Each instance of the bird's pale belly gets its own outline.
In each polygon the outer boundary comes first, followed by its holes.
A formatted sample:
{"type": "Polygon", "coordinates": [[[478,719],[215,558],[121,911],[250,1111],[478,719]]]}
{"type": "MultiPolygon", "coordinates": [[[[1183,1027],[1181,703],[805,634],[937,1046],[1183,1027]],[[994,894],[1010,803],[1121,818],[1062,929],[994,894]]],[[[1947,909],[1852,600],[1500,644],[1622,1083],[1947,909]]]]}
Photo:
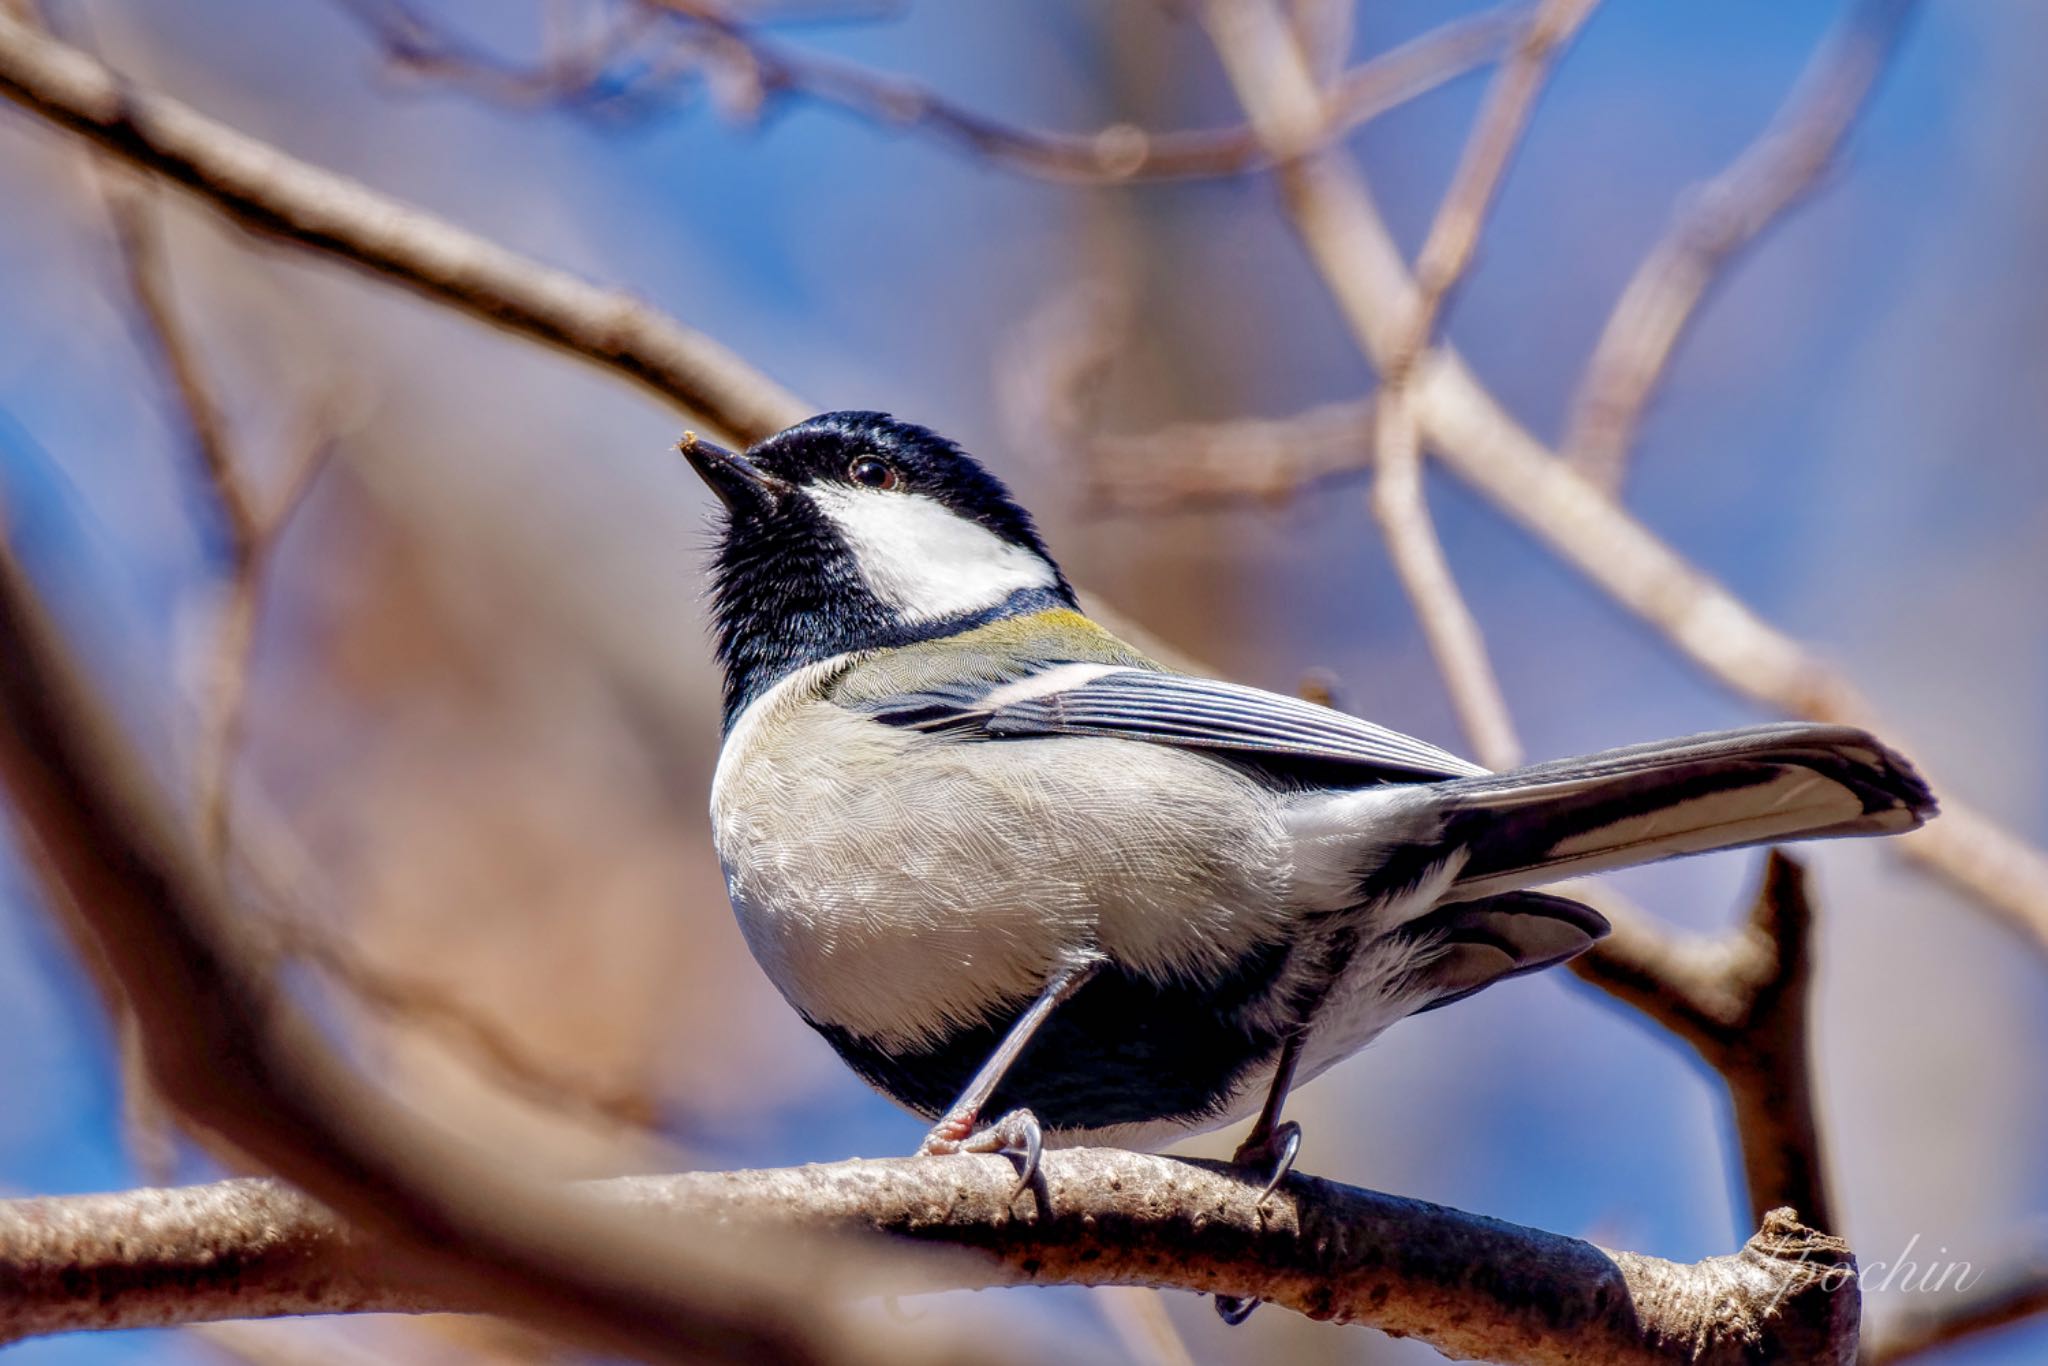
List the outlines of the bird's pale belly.
{"type": "Polygon", "coordinates": [[[714,821],[734,906],[750,946],[772,981],[858,1072],[909,1108],[930,1115],[945,1109],[1059,967],[1078,961],[1102,962],[1099,974],[1054,1013],[997,1095],[995,1106],[1028,1105],[1050,1130],[1100,1130],[1167,1120],[1178,1130],[1223,1121],[1249,1076],[1268,1066],[1293,1018],[1286,987],[1299,929],[1285,914],[1285,834],[1264,792],[1213,781],[1207,759],[1154,746],[1073,738],[1018,742],[1000,770],[931,741],[872,756],[875,727],[833,736],[839,709],[817,705],[801,719],[829,733],[801,749],[820,759],[797,770],[745,762],[745,726],[735,727],[714,794],[714,821]],[[1202,766],[1207,804],[1156,814],[1158,792],[1189,788],[1189,765],[1202,766]],[[1113,759],[1075,751],[1109,745],[1113,759]]]}

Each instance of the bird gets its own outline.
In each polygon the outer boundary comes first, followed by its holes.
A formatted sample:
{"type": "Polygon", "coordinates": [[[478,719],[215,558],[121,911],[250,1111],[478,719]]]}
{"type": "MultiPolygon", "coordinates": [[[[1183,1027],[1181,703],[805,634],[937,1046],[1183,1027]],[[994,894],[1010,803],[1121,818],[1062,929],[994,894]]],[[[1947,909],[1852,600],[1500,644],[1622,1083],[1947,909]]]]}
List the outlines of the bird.
{"type": "Polygon", "coordinates": [[[714,842],[746,945],[781,994],[859,1076],[931,1124],[920,1153],[1003,1152],[1019,1159],[1019,1194],[1047,1144],[1150,1148],[1254,1116],[1235,1158],[1270,1194],[1299,1153],[1300,1127],[1281,1118],[1286,1097],[1400,1020],[1580,955],[1609,930],[1600,913],[1541,885],[1669,857],[1785,841],[1907,832],[1936,814],[1936,800],[1909,762],[1861,729],[1785,722],[1646,743],[1494,773],[1435,745],[1312,702],[1171,669],[1090,619],[1027,512],[980,462],[934,431],[875,411],[816,415],[737,453],[688,433],[678,446],[718,500],[708,598],[723,681],[722,742],[710,793],[714,842]]]}

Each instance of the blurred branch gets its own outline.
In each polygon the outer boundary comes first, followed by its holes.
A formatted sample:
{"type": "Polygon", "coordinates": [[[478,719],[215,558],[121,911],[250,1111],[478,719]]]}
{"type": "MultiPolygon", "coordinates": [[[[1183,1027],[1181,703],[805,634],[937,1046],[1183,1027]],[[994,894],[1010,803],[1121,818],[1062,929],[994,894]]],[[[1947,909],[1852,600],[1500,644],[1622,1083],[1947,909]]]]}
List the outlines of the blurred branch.
{"type": "MultiPolygon", "coordinates": [[[[1449,1355],[1515,1363],[1744,1363],[1759,1360],[1846,1363],[1854,1359],[1859,1298],[1852,1259],[1841,1243],[1775,1211],[1740,1252],[1687,1266],[1414,1201],[1293,1175],[1267,1200],[1229,1166],[1111,1150],[1062,1150],[1045,1154],[1042,1187],[1024,1208],[1009,1203],[1015,1170],[1001,1158],[896,1159],[777,1170],[622,1178],[584,1188],[607,1206],[689,1226],[888,1234],[923,1246],[978,1254],[933,1264],[902,1290],[1016,1284],[1139,1284],[1260,1297],[1317,1318],[1359,1323],[1427,1341],[1449,1355]]],[[[90,1326],[132,1326],[267,1314],[467,1308],[386,1273],[368,1243],[311,1203],[268,1181],[232,1181],[209,1186],[0,1203],[0,1316],[0,1338],[90,1326]]]]}
{"type": "Polygon", "coordinates": [[[1357,474],[1372,467],[1376,405],[1369,399],[1332,402],[1283,419],[1244,418],[1204,423],[1176,423],[1143,434],[1094,436],[1087,443],[1098,458],[1089,466],[1093,485],[1110,510],[1155,511],[1256,499],[1277,500],[1324,480],[1357,474]]]}
{"type": "Polygon", "coordinates": [[[725,436],[749,442],[800,419],[808,411],[795,398],[719,344],[621,292],[602,289],[283,153],[165,97],[144,91],[80,50],[37,33],[15,20],[0,16],[0,95],[179,186],[247,228],[346,261],[478,319],[614,370],[685,409],[725,436]]]}
{"type": "Polygon", "coordinates": [[[1590,15],[1598,0],[1542,0],[1523,28],[1489,88],[1451,182],[1417,258],[1416,295],[1403,355],[1390,368],[1395,378],[1401,378],[1429,344],[1444,303],[1469,266],[1506,169],[1527,128],[1528,119],[1558,56],[1590,15]]]}
{"type": "Polygon", "coordinates": [[[1401,385],[1380,390],[1371,507],[1392,564],[1410,602],[1454,710],[1478,761],[1495,770],[1514,768],[1524,754],[1481,631],[1455,579],[1424,498],[1418,437],[1412,407],[1401,385]]]}
{"type": "MultiPolygon", "coordinates": [[[[400,0],[336,0],[366,27],[388,64],[401,71],[452,82],[478,95],[524,105],[543,100],[607,110],[643,111],[669,88],[708,68],[726,103],[754,116],[775,98],[803,98],[884,127],[926,133],[1013,172],[1066,183],[1091,184],[1229,176],[1266,168],[1272,161],[1249,127],[1153,133],[1122,122],[1083,135],[1024,128],[987,117],[912,81],[805,54],[762,36],[745,16],[711,0],[636,0],[625,18],[592,42],[547,55],[537,66],[521,66],[488,54],[400,0]],[[679,48],[647,58],[633,71],[613,70],[613,63],[648,44],[657,17],[679,34],[679,48]]],[[[1315,137],[1326,142],[1491,60],[1520,28],[1524,5],[1516,2],[1447,23],[1339,75],[1318,115],[1315,137]]]]}
{"type": "MultiPolygon", "coordinates": [[[[1437,314],[1475,246],[1483,212],[1537,91],[1534,75],[1503,73],[1481,116],[1463,170],[1429,234],[1440,260],[1432,292],[1403,294],[1400,327],[1388,327],[1351,284],[1344,260],[1365,191],[1348,165],[1328,153],[1282,173],[1295,178],[1289,200],[1297,230],[1341,301],[1362,349],[1383,365],[1375,507],[1469,737],[1496,768],[1516,762],[1521,748],[1474,622],[1449,575],[1420,497],[1416,418],[1421,410],[1407,378],[1425,356],[1437,314]]],[[[1577,961],[1583,975],[1687,1038],[1723,1075],[1734,1098],[1753,1213],[1788,1204],[1819,1227],[1834,1228],[1806,1062],[1807,909],[1796,865],[1774,858],[1753,921],[1754,942],[1709,973],[1639,912],[1601,893],[1615,933],[1577,961]],[[1757,1103],[1775,1091],[1780,1106],[1757,1103]]],[[[1288,100],[1300,101],[1313,81],[1268,0],[1212,0],[1211,30],[1239,96],[1255,123],[1270,128],[1287,117],[1288,100]]],[[[1589,6],[1567,2],[1544,8],[1518,61],[1540,64],[1586,15],[1589,6]]]]}
{"type": "Polygon", "coordinates": [[[221,405],[174,309],[163,267],[159,227],[148,197],[151,192],[131,171],[96,164],[95,170],[106,214],[114,235],[138,339],[146,355],[160,371],[186,431],[195,458],[208,479],[230,559],[239,562],[247,556],[257,532],[257,516],[238,474],[221,405]]]}
{"type": "Polygon", "coordinates": [[[264,511],[247,477],[245,461],[234,451],[218,396],[172,304],[157,212],[149,200],[150,189],[125,179],[131,172],[115,170],[101,173],[102,194],[143,346],[164,372],[223,532],[226,585],[212,655],[201,697],[201,721],[196,764],[196,800],[202,852],[216,869],[224,866],[230,835],[231,781],[240,745],[242,717],[270,566],[293,521],[338,444],[324,412],[315,411],[294,453],[281,499],[264,511]]]}
{"type": "Polygon", "coordinates": [[[688,75],[670,63],[657,63],[629,72],[616,71],[662,23],[659,9],[638,4],[611,16],[595,36],[575,43],[555,33],[538,64],[522,65],[493,56],[399,0],[333,0],[369,32],[387,69],[401,74],[451,85],[481,98],[516,107],[554,105],[616,115],[641,116],[658,106],[665,88],[688,75]]]}
{"type": "MultiPolygon", "coordinates": [[[[1612,915],[1613,933],[1569,965],[1576,975],[1632,1007],[1688,1044],[1723,1079],[1731,1099],[1751,1216],[1789,1205],[1811,1226],[1830,1231],[1842,1227],[1830,1191],[1816,1108],[1809,1025],[1814,910],[1802,866],[1774,848],[1744,926],[1723,940],[1685,940],[1666,935],[1639,914],[1612,915]]],[[[1608,898],[1597,892],[1585,898],[1606,912],[1608,898]]]]}
{"type": "Polygon", "coordinates": [[[570,1111],[618,1128],[648,1131],[660,1120],[660,1106],[640,1087],[608,1083],[601,1077],[544,1062],[495,1019],[451,993],[448,984],[436,979],[408,976],[366,959],[345,936],[305,919],[271,915],[264,920],[264,931],[274,938],[277,955],[303,961],[334,982],[386,1024],[413,1028],[439,1039],[471,1062],[481,1074],[553,1112],[570,1111]]]}
{"type": "Polygon", "coordinates": [[[1939,1307],[1914,1310],[1901,1315],[1876,1337],[1861,1359],[1865,1366],[1892,1366],[1919,1359],[1968,1338],[2004,1328],[2048,1311],[2048,1242],[2037,1236],[2030,1244],[1993,1264],[1999,1269],[1986,1272],[1979,1282],[1944,1298],[1939,1307]]]}
{"type": "MultiPolygon", "coordinates": [[[[1385,365],[1376,406],[1375,480],[1371,506],[1398,576],[1410,599],[1457,713],[1481,760],[1498,769],[1519,762],[1519,747],[1480,633],[1455,580],[1425,504],[1409,385],[1414,362],[1428,345],[1440,307],[1471,256],[1487,209],[1554,52],[1590,11],[1590,0],[1547,0],[1531,17],[1509,60],[1493,83],[1458,170],[1428,233],[1423,256],[1430,263],[1432,288],[1417,296],[1396,355],[1385,365]]],[[[1298,166],[1338,162],[1337,151],[1315,152],[1307,134],[1320,103],[1317,81],[1284,13],[1268,0],[1212,0],[1204,14],[1217,52],[1252,125],[1269,150],[1283,160],[1283,180],[1298,166]],[[1285,161],[1289,153],[1307,153],[1298,161],[1285,161]]],[[[1297,213],[1295,225],[1316,252],[1313,223],[1297,213]]]]}
{"type": "Polygon", "coordinates": [[[343,1213],[380,1242],[385,1268],[401,1282],[507,1314],[591,1344],[659,1359],[806,1362],[848,1359],[854,1352],[817,1304],[817,1290],[839,1274],[822,1249],[778,1248],[772,1276],[759,1249],[729,1234],[687,1242],[636,1235],[600,1210],[517,1178],[416,1119],[350,1070],[268,977],[212,878],[185,847],[148,778],[53,630],[10,545],[0,550],[0,781],[16,838],[46,883],[52,908],[102,958],[135,1010],[154,1082],[178,1113],[343,1213]]]}
{"type": "Polygon", "coordinates": [[[1641,262],[1609,318],[1578,389],[1562,451],[1574,469],[1611,494],[1621,488],[1630,449],[1646,408],[1698,306],[1732,256],[1758,238],[1814,187],[1859,116],[1896,49],[1916,0],[1856,0],[1763,133],[1720,175],[1687,193],[1666,235],[1641,262]]]}
{"type": "MultiPolygon", "coordinates": [[[[1523,752],[1479,627],[1458,585],[1427,506],[1422,476],[1420,442],[1410,389],[1414,363],[1429,347],[1446,301],[1473,258],[1488,211],[1558,53],[1588,17],[1597,0],[1543,0],[1493,80],[1448,189],[1432,221],[1418,259],[1418,292],[1406,338],[1382,375],[1371,506],[1397,574],[1409,598],[1455,710],[1479,760],[1493,769],[1510,769],[1522,761],[1523,752]]],[[[1258,97],[1244,95],[1244,84],[1254,73],[1240,69],[1236,75],[1241,98],[1250,107],[1258,97]]]]}
{"type": "Polygon", "coordinates": [[[1167,1310],[1165,1292],[1156,1287],[1134,1286],[1102,1286],[1095,1290],[1095,1302],[1132,1366],[1196,1366],[1195,1359],[1167,1310]]]}
{"type": "MultiPolygon", "coordinates": [[[[232,836],[232,777],[239,758],[248,686],[269,589],[269,570],[299,510],[339,444],[324,410],[311,412],[273,508],[262,510],[230,440],[220,401],[171,301],[158,217],[146,187],[127,181],[125,171],[98,174],[143,349],[162,369],[222,526],[227,583],[201,699],[201,726],[195,766],[200,845],[209,867],[226,870],[232,836]]],[[[281,951],[305,959],[389,1021],[426,1029],[444,1038],[511,1090],[552,1106],[566,1106],[610,1123],[644,1130],[656,1119],[653,1103],[634,1088],[609,1087],[541,1065],[503,1028],[427,981],[402,980],[363,960],[344,941],[305,921],[273,917],[265,923],[281,951]]],[[[145,1171],[168,1173],[171,1152],[161,1102],[152,1093],[131,1022],[123,1025],[124,1091],[133,1141],[145,1171]]]]}
{"type": "MultiPolygon", "coordinates": [[[[1518,424],[1477,380],[1450,345],[1440,345],[1416,362],[1412,393],[1421,438],[1443,464],[1621,606],[1635,613],[1709,676],[1733,691],[1790,714],[1884,730],[1872,707],[1848,680],[1683,558],[1518,424]]],[[[1384,370],[1397,360],[1417,308],[1416,288],[1359,172],[1345,159],[1323,153],[1289,162],[1277,172],[1290,214],[1334,300],[1373,363],[1384,370]]],[[[1979,900],[2042,950],[2048,952],[2048,857],[1964,802],[1945,797],[1943,819],[1899,840],[1898,849],[1979,900]]],[[[1248,82],[1247,96],[1260,104],[1275,99],[1275,87],[1298,89],[1309,77],[1290,44],[1263,77],[1248,82]]]]}

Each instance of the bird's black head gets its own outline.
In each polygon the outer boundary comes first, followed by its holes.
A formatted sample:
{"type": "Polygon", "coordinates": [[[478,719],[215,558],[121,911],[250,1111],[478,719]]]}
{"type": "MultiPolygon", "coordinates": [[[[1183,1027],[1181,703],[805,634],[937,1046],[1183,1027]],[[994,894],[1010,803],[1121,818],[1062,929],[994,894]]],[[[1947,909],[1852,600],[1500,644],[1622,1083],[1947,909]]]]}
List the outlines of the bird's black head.
{"type": "Polygon", "coordinates": [[[998,617],[1074,604],[1073,591],[1041,542],[1028,513],[1013,501],[1004,485],[951,442],[924,428],[871,412],[835,412],[790,427],[739,455],[688,437],[681,449],[726,507],[714,568],[713,597],[719,656],[725,671],[725,724],[791,670],[853,650],[890,646],[943,636],[998,617]]]}

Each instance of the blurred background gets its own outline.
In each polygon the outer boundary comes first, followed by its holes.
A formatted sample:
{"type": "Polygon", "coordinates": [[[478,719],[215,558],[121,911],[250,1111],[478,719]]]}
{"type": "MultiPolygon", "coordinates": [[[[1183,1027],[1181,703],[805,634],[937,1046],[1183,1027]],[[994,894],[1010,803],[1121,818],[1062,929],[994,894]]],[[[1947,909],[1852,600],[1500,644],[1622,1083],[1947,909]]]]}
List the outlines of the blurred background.
{"type": "MultiPolygon", "coordinates": [[[[610,378],[159,197],[161,280],[220,407],[222,442],[257,508],[294,507],[265,556],[229,786],[237,875],[287,918],[296,982],[362,1064],[445,1123],[565,1173],[783,1164],[912,1151],[924,1125],[871,1094],[783,1004],[748,958],[724,899],[704,813],[719,724],[704,609],[706,495],[674,454],[676,414],[610,378]]],[[[1367,396],[1373,380],[1260,175],[1090,188],[1045,182],[939,138],[790,97],[758,103],[711,47],[663,49],[598,81],[520,81],[506,72],[598,42],[625,4],[421,0],[412,12],[475,59],[430,70],[392,59],[393,10],[337,0],[69,0],[51,19],[120,70],[258,136],[556,265],[628,289],[733,347],[819,407],[881,407],[952,434],[1014,484],[1072,575],[1160,638],[1239,680],[1289,691],[1315,673],[1344,707],[1459,749],[1464,742],[1366,509],[1366,477],[1336,475],[1295,496],[1125,509],[1103,493],[1116,443],[1075,439],[1060,372],[1091,346],[1085,425],[1098,434],[1297,410],[1367,396]]],[[[2048,163],[2048,10],[2024,0],[1948,0],[1920,7],[1841,159],[1783,225],[1734,263],[1687,337],[1641,435],[1627,498],[1649,527],[1855,679],[1951,795],[2048,844],[2048,163]]],[[[203,805],[210,674],[232,615],[223,516],[122,267],[100,185],[79,145],[0,105],[0,474],[21,544],[170,789],[203,805]]],[[[1403,1025],[1295,1098],[1307,1171],[1682,1260],[1731,1250],[1747,1233],[1719,1086],[1670,1040],[1565,973],[1549,973],[1403,1025]]],[[[1872,842],[1811,850],[1822,917],[1816,1048],[1839,1201],[1858,1255],[1995,1263],[2048,1219],[2048,970],[2019,935],[1872,842]]],[[[1445,329],[1516,417],[1554,440],[1608,310],[1688,187],[1721,170],[1766,125],[1842,6],[1608,0],[1564,55],[1445,329]]],[[[778,45],[910,79],[997,120],[1043,129],[1212,127],[1241,117],[1204,34],[1167,2],[779,3],[737,9],[778,45]]],[[[1716,686],[1462,487],[1431,474],[1428,494],[1533,758],[1769,718],[1716,686]]],[[[0,1190],[79,1193],[222,1169],[125,1097],[119,1034],[11,851],[0,850],[0,1190]]],[[[509,1329],[455,1319],[285,1324],[31,1341],[9,1362],[529,1359],[549,1352],[509,1329]]],[[[1347,139],[1407,252],[1420,245],[1486,84],[1477,71],[1364,125],[1347,139]]],[[[1022,1290],[906,1300],[902,1313],[972,1315],[1060,1352],[1172,1361],[1142,1295],[1022,1290]]],[[[1194,1296],[1165,1296],[1164,1310],[1196,1361],[1427,1362],[1430,1349],[1270,1310],[1230,1331],[1194,1296]]],[[[1625,887],[1675,927],[1712,932],[1740,916],[1761,856],[1725,855],[1631,874],[1625,887]]],[[[1330,30],[1358,61],[1477,6],[1371,0],[1330,30]]],[[[2048,1358],[2040,1321],[1948,1351],[1954,1363],[2048,1358]]],[[[1918,1306],[1899,1289],[1870,1296],[1871,1318],[1918,1306]]]]}

